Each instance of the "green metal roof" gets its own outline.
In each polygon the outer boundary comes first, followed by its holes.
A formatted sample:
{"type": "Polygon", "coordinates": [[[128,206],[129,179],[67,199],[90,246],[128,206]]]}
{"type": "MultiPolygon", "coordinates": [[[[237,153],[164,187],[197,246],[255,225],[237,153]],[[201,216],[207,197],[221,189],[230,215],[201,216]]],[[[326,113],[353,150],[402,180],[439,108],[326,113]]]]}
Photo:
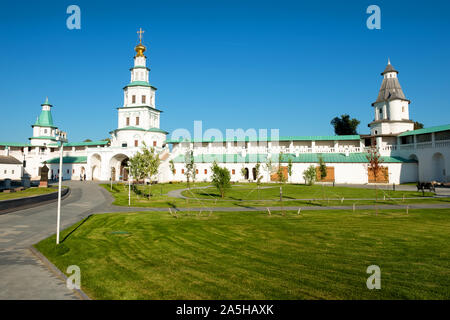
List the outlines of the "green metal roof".
{"type": "Polygon", "coordinates": [[[31,144],[25,143],[11,143],[5,142],[7,143],[0,143],[0,146],[5,146],[10,147],[8,146],[17,147],[25,147],[32,146],[31,144]]]}
{"type": "Polygon", "coordinates": [[[134,81],[130,83],[123,88],[127,88],[125,87],[141,86],[150,87],[156,90],[157,88],[154,87],[147,82],[145,81],[134,81]]]}
{"type": "Polygon", "coordinates": [[[52,140],[56,141],[56,138],[51,136],[38,136],[36,137],[32,137],[28,138],[31,140],[32,139],[41,139],[48,140],[52,140]]]}
{"type": "MultiPolygon", "coordinates": [[[[326,163],[368,163],[366,153],[350,153],[348,157],[344,154],[338,153],[308,153],[304,154],[300,154],[297,158],[294,154],[282,154],[282,162],[287,163],[290,157],[294,163],[318,163],[320,155],[326,163]]],[[[249,154],[244,157],[238,154],[206,154],[194,156],[194,161],[197,163],[212,163],[214,160],[221,163],[241,163],[256,162],[258,161],[262,163],[266,162],[267,158],[267,154],[249,154]]],[[[381,156],[383,163],[414,163],[417,161],[395,156],[381,156]]],[[[184,155],[180,155],[172,160],[178,163],[184,163],[184,155]]],[[[273,163],[278,163],[278,155],[276,154],[270,156],[273,163]]]]}
{"type": "Polygon", "coordinates": [[[266,137],[262,138],[252,137],[237,138],[237,137],[221,139],[216,139],[214,136],[210,139],[184,139],[182,136],[178,139],[169,139],[165,142],[169,143],[192,142],[196,143],[197,142],[244,142],[271,141],[332,141],[355,140],[359,140],[362,138],[358,135],[337,135],[335,136],[286,136],[272,139],[271,137],[266,137]]]}
{"type": "Polygon", "coordinates": [[[46,105],[51,106],[53,106],[49,103],[48,98],[47,96],[46,99],[44,103],[40,105],[42,106],[46,105]]]}
{"type": "MultiPolygon", "coordinates": [[[[87,156],[65,156],[67,157],[63,157],[63,163],[86,163],[87,161],[87,156]]],[[[52,164],[59,163],[60,159],[61,158],[57,157],[46,161],[47,163],[52,164]]]]}
{"type": "Polygon", "coordinates": [[[169,133],[161,129],[157,128],[144,129],[142,128],[131,126],[129,126],[127,127],[122,128],[113,130],[115,131],[130,130],[142,131],[147,132],[157,132],[167,134],[169,133]]]}
{"type": "MultiPolygon", "coordinates": [[[[102,140],[98,141],[82,142],[67,143],[64,143],[64,147],[69,147],[86,146],[92,146],[103,145],[107,145],[108,143],[108,141],[102,140]]],[[[57,143],[51,143],[53,144],[49,144],[49,146],[59,146],[59,144],[57,143]]]]}
{"type": "Polygon", "coordinates": [[[431,133],[436,132],[445,131],[450,130],[450,124],[446,124],[448,125],[443,125],[426,128],[409,131],[404,132],[399,135],[400,137],[403,136],[407,136],[414,135],[431,133]]]}
{"type": "Polygon", "coordinates": [[[42,110],[34,125],[36,126],[47,127],[55,127],[53,123],[52,114],[51,116],[51,111],[47,110],[42,110]]]}

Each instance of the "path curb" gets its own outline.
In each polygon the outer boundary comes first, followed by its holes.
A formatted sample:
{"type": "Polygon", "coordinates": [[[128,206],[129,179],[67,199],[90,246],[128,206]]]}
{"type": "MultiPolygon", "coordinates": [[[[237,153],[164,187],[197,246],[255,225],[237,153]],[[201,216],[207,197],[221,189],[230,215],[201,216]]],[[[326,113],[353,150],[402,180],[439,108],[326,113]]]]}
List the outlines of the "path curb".
{"type": "MultiPolygon", "coordinates": [[[[0,215],[20,210],[26,209],[43,205],[57,201],[58,197],[58,191],[54,192],[35,196],[13,199],[0,201],[0,215]]],[[[62,188],[61,200],[62,200],[69,196],[71,192],[70,187],[62,188]]]]}
{"type": "MultiPolygon", "coordinates": [[[[65,283],[66,283],[68,277],[62,272],[33,246],[30,246],[28,249],[45,265],[48,269],[65,283]]],[[[80,289],[72,289],[76,295],[77,295],[83,300],[92,300],[91,298],[80,289]]]]}

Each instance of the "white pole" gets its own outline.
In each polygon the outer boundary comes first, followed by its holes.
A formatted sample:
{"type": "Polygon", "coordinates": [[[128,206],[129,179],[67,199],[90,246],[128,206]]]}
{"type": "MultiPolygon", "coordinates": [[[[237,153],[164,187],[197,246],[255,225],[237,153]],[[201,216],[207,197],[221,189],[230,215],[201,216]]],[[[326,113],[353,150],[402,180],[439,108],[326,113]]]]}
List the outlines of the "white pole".
{"type": "Polygon", "coordinates": [[[128,204],[130,207],[131,203],[131,182],[130,167],[128,167],[128,174],[129,190],[129,199],[128,204]]]}
{"type": "Polygon", "coordinates": [[[60,219],[61,201],[61,195],[62,175],[62,168],[63,148],[63,141],[61,141],[60,156],[59,171],[59,175],[58,198],[57,217],[57,227],[56,240],[56,244],[59,244],[60,223],[60,219]]]}

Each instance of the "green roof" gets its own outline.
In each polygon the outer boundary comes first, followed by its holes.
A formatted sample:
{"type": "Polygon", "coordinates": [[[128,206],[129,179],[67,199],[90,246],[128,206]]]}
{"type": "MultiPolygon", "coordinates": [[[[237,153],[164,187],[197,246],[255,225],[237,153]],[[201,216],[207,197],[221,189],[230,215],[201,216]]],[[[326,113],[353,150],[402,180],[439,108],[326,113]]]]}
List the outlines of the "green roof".
{"type": "Polygon", "coordinates": [[[143,66],[135,66],[131,68],[130,69],[130,70],[137,69],[144,69],[151,70],[147,67],[143,66]]]}
{"type": "Polygon", "coordinates": [[[0,146],[4,146],[21,147],[26,147],[31,146],[31,144],[25,143],[11,143],[5,142],[7,143],[0,143],[0,146]]]}
{"type": "Polygon", "coordinates": [[[409,131],[404,132],[399,135],[400,137],[403,136],[415,135],[431,133],[436,132],[445,131],[450,130],[450,124],[446,124],[448,125],[443,125],[426,128],[409,131]]]}
{"type": "MultiPolygon", "coordinates": [[[[67,157],[63,157],[63,163],[86,163],[87,161],[87,156],[65,156],[67,157]]],[[[60,159],[61,158],[57,157],[46,161],[47,163],[52,164],[59,163],[60,159]]]]}
{"type": "MultiPolygon", "coordinates": [[[[64,143],[64,146],[67,147],[87,146],[91,146],[104,145],[108,144],[108,141],[102,140],[98,141],[82,142],[67,143],[64,143]]],[[[49,146],[59,146],[59,144],[57,143],[52,143],[54,144],[49,144],[49,146]]]]}
{"type": "Polygon", "coordinates": [[[34,125],[35,126],[47,127],[51,127],[55,128],[54,124],[53,126],[53,121],[51,113],[51,111],[47,110],[42,110],[34,125]]]}
{"type": "MultiPolygon", "coordinates": [[[[304,153],[306,154],[301,154],[297,157],[293,154],[283,154],[282,158],[282,162],[287,163],[290,157],[294,163],[319,163],[319,156],[322,156],[325,163],[368,163],[366,153],[350,153],[348,157],[341,153],[304,153]]],[[[206,154],[194,156],[194,161],[197,163],[212,163],[214,160],[223,163],[241,163],[256,162],[258,161],[262,163],[266,162],[267,158],[267,154],[249,154],[243,157],[239,154],[206,154]]],[[[383,163],[414,163],[417,161],[395,156],[382,156],[383,163]]],[[[180,155],[172,160],[178,163],[184,163],[184,155],[180,155]]],[[[271,156],[271,159],[274,164],[278,162],[278,155],[276,154],[271,156]]]]}
{"type": "Polygon", "coordinates": [[[48,98],[47,96],[46,99],[44,103],[40,105],[42,106],[46,105],[51,106],[53,106],[49,103],[48,98]]]}
{"type": "Polygon", "coordinates": [[[142,131],[149,132],[157,132],[167,134],[169,133],[163,130],[158,128],[153,128],[147,129],[131,126],[129,126],[127,127],[122,128],[113,130],[115,131],[130,130],[142,131]]]}
{"type": "Polygon", "coordinates": [[[337,135],[333,136],[286,136],[272,139],[271,137],[266,137],[262,138],[252,137],[237,138],[237,137],[221,139],[216,139],[214,136],[210,139],[196,139],[192,140],[181,137],[178,139],[169,139],[165,142],[169,143],[192,142],[196,143],[197,142],[242,142],[272,141],[331,141],[354,140],[359,140],[362,138],[358,135],[337,135]]]}
{"type": "Polygon", "coordinates": [[[157,88],[154,87],[147,82],[145,81],[134,81],[130,83],[123,88],[127,88],[125,87],[141,86],[150,87],[156,90],[157,88]]]}
{"type": "Polygon", "coordinates": [[[52,140],[56,141],[56,138],[51,136],[38,136],[36,137],[32,137],[28,138],[31,140],[32,139],[41,139],[48,140],[52,140]]]}

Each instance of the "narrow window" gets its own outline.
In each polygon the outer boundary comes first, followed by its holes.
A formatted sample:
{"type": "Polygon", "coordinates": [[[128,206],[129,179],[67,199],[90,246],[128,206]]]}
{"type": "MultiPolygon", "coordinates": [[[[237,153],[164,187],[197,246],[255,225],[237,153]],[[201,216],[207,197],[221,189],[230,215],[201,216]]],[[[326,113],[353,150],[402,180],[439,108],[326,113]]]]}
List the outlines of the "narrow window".
{"type": "Polygon", "coordinates": [[[132,95],[132,102],[133,104],[136,103],[136,96],[134,95],[132,95]]]}
{"type": "Polygon", "coordinates": [[[196,169],[196,173],[197,175],[199,171],[197,170],[199,169],[196,169]]]}
{"type": "Polygon", "coordinates": [[[146,97],[144,94],[142,97],[142,103],[145,104],[146,102],[146,97]]]}
{"type": "Polygon", "coordinates": [[[204,169],[204,174],[207,174],[207,169],[204,169]]]}
{"type": "Polygon", "coordinates": [[[67,169],[67,174],[69,174],[69,169],[67,169]]]}
{"type": "Polygon", "coordinates": [[[232,173],[234,176],[235,173],[235,169],[232,169],[232,173]]]}
{"type": "Polygon", "coordinates": [[[153,141],[153,146],[156,147],[157,145],[157,141],[153,141]]]}
{"type": "Polygon", "coordinates": [[[137,147],[138,147],[138,140],[135,140],[134,142],[134,146],[137,147]]]}
{"type": "Polygon", "coordinates": [[[128,116],[126,119],[126,126],[129,126],[130,124],[130,119],[128,116]]]}
{"type": "MultiPolygon", "coordinates": [[[[181,172],[183,175],[185,171],[184,170],[183,168],[181,172]]],[[[6,172],[5,171],[5,173],[6,173],[6,172]]]]}
{"type": "Polygon", "coordinates": [[[136,125],[139,125],[139,117],[136,117],[136,125]]]}
{"type": "Polygon", "coordinates": [[[74,168],[72,171],[72,174],[76,173],[75,172],[74,168]]]}
{"type": "Polygon", "coordinates": [[[402,106],[402,112],[406,111],[405,110],[404,106],[402,106]]]}
{"type": "Polygon", "coordinates": [[[174,169],[173,172],[173,174],[176,174],[176,169],[174,169]]]}
{"type": "Polygon", "coordinates": [[[12,174],[14,174],[14,170],[12,170],[12,174]]]}

